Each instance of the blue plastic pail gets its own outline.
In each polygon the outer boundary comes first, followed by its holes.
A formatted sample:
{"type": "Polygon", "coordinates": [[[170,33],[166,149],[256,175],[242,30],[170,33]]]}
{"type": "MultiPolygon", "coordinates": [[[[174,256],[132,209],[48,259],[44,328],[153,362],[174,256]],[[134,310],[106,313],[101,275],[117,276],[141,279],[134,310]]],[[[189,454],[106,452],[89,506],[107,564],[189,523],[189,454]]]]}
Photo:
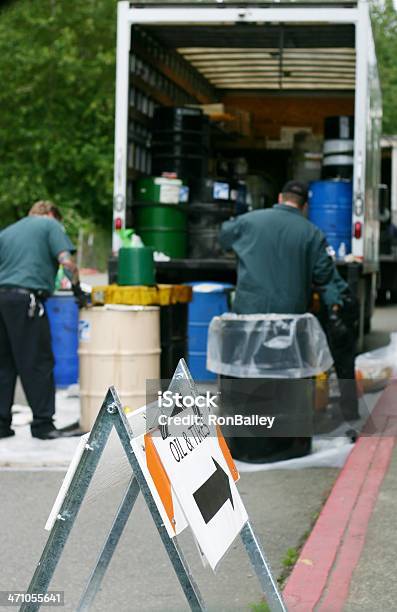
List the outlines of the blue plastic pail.
{"type": "Polygon", "coordinates": [[[207,282],[198,282],[194,283],[190,283],[193,288],[193,296],[192,300],[189,304],[188,323],[188,367],[194,379],[200,381],[209,381],[217,379],[215,374],[207,370],[206,366],[207,350],[208,328],[213,317],[218,316],[229,311],[228,294],[228,290],[232,289],[233,285],[223,283],[207,282]]]}
{"type": "Polygon", "coordinates": [[[78,356],[78,328],[79,312],[74,297],[70,292],[63,294],[56,294],[45,301],[45,307],[49,321],[52,341],[52,345],[55,361],[54,374],[56,387],[65,387],[78,382],[79,365],[78,356]]]}

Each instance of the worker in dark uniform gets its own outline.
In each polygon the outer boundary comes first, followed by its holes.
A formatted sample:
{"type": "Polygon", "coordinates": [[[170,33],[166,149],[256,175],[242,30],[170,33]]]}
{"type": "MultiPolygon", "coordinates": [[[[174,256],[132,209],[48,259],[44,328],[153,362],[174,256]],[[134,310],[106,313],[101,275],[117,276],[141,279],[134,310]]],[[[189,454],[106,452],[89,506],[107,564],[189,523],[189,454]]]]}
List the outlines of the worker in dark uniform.
{"type": "MultiPolygon", "coordinates": [[[[233,309],[237,314],[275,313],[282,314],[304,314],[310,310],[313,284],[324,287],[333,278],[334,263],[328,252],[328,245],[322,232],[304,216],[308,193],[305,185],[297,181],[289,181],[284,185],[277,204],[270,209],[257,210],[227,221],[221,226],[220,241],[223,248],[235,250],[238,260],[237,284],[233,309]]],[[[275,461],[304,455],[311,451],[311,421],[312,417],[310,398],[313,394],[313,381],[298,381],[263,380],[263,398],[267,395],[280,398],[279,412],[276,416],[276,421],[288,420],[296,409],[294,405],[302,407],[302,422],[307,422],[306,437],[293,437],[287,434],[282,437],[262,440],[260,434],[250,437],[242,437],[237,431],[229,439],[231,452],[237,458],[253,461],[275,461]],[[281,399],[284,392],[288,401],[281,399]]],[[[254,395],[257,382],[248,380],[244,383],[254,395]]],[[[233,385],[233,381],[221,382],[221,389],[228,384],[233,385]]],[[[333,298],[333,294],[324,294],[325,299],[333,298]]],[[[234,385],[237,393],[241,382],[234,385]]],[[[247,391],[248,405],[251,392],[247,391]]],[[[263,411],[268,409],[264,400],[263,411]]],[[[329,309],[335,305],[330,302],[329,309]]]]}
{"type": "Polygon", "coordinates": [[[358,333],[359,307],[358,302],[347,284],[335,268],[333,276],[329,283],[320,290],[320,298],[324,306],[321,311],[319,318],[326,332],[337,375],[339,380],[340,394],[340,406],[342,415],[345,420],[350,421],[359,419],[358,400],[355,376],[355,362],[356,344],[358,333]],[[326,306],[333,303],[331,310],[326,306]]]}
{"type": "Polygon", "coordinates": [[[279,203],[269,209],[256,210],[225,222],[222,226],[219,240],[224,249],[234,249],[238,259],[238,272],[236,292],[233,309],[238,314],[266,313],[301,314],[309,311],[313,285],[324,286],[331,280],[334,272],[334,264],[328,252],[328,248],[324,234],[303,215],[307,202],[307,187],[298,181],[288,181],[279,196],[279,203]]]}
{"type": "Polygon", "coordinates": [[[53,421],[55,410],[55,389],[53,372],[54,360],[52,351],[49,324],[43,305],[44,300],[54,292],[56,274],[60,263],[71,280],[74,293],[80,307],[86,303],[85,295],[80,286],[78,271],[71,254],[75,250],[59,221],[61,217],[59,211],[52,203],[41,201],[34,204],[28,216],[0,232],[0,438],[10,437],[15,433],[11,428],[12,417],[11,413],[17,376],[21,379],[22,385],[33,414],[31,429],[32,436],[41,439],[54,439],[72,434],[56,430],[53,421]]]}

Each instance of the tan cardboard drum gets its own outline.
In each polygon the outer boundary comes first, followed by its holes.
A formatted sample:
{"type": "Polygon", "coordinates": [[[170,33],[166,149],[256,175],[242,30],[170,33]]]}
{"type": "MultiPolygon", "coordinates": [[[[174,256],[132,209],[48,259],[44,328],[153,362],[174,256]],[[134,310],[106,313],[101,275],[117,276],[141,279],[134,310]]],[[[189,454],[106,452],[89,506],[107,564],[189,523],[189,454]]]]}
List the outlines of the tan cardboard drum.
{"type": "Polygon", "coordinates": [[[158,307],[107,305],[82,310],[80,315],[79,336],[80,382],[81,412],[80,426],[87,431],[91,429],[109,386],[114,385],[124,406],[134,409],[146,404],[146,380],[160,378],[160,311],[158,307]]]}

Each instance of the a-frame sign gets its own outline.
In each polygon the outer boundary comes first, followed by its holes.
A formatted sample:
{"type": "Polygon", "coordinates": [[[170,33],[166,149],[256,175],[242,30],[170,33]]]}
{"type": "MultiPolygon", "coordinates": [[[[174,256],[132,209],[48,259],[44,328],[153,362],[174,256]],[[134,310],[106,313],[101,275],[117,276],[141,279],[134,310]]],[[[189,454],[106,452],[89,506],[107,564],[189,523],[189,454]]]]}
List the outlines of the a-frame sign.
{"type": "MultiPolygon", "coordinates": [[[[30,594],[46,594],[52,578],[87,491],[113,428],[115,428],[131,468],[131,478],[110,530],[83,592],[77,608],[79,612],[89,610],[98,591],[139,493],[141,492],[176,574],[191,610],[201,611],[206,609],[198,587],[179,547],[176,535],[189,523],[201,548],[213,568],[223,552],[209,550],[207,538],[213,536],[209,528],[216,529],[217,515],[221,518],[219,525],[227,523],[228,527],[223,535],[225,546],[234,533],[239,533],[253,568],[258,578],[270,610],[276,612],[287,612],[259,541],[255,535],[234,483],[237,473],[220,430],[206,444],[197,444],[198,451],[192,452],[189,459],[197,465],[207,461],[207,468],[212,470],[207,478],[201,484],[193,486],[190,491],[183,489],[183,473],[179,470],[169,478],[167,453],[170,448],[173,454],[182,450],[174,450],[170,444],[162,447],[164,436],[152,437],[144,432],[141,425],[134,431],[124,412],[115,389],[111,387],[107,394],[91,432],[82,442],[77,464],[70,468],[65,478],[69,483],[63,487],[60,504],[56,512],[48,539],[27,591],[30,594]],[[138,455],[137,435],[145,440],[145,453],[138,455]],[[166,500],[167,493],[163,487],[165,480],[172,491],[168,491],[175,503],[170,505],[166,500]],[[154,467],[153,456],[158,465],[154,467]],[[199,530],[204,526],[203,533],[199,530]]],[[[196,390],[185,362],[181,359],[169,388],[182,394],[196,394],[196,390]]],[[[40,602],[26,599],[20,610],[24,612],[34,612],[40,608],[40,602]]],[[[178,449],[178,439],[172,438],[176,449],[178,449]]]]}

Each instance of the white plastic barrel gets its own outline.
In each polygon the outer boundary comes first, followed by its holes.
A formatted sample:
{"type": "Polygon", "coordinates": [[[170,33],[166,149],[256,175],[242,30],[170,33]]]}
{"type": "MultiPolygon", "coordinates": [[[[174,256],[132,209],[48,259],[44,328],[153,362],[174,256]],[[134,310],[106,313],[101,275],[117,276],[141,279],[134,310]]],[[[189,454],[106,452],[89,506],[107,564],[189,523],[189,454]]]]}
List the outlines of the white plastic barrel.
{"type": "Polygon", "coordinates": [[[160,378],[160,307],[124,306],[118,304],[81,310],[79,326],[80,396],[81,400],[81,415],[80,424],[82,429],[87,431],[91,429],[109,387],[113,385],[116,389],[123,405],[131,409],[136,409],[146,403],[146,380],[160,378]]]}

